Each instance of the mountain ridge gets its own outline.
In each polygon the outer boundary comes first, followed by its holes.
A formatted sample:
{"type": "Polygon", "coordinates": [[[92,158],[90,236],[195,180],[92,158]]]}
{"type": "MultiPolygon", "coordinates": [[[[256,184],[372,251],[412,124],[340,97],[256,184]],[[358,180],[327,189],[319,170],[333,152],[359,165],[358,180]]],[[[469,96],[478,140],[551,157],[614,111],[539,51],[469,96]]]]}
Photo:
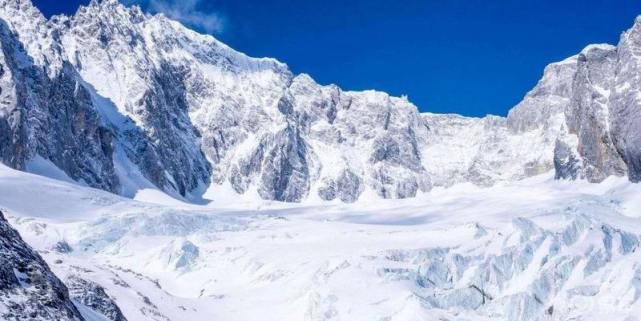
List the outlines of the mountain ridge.
{"type": "MultiPolygon", "coordinates": [[[[40,123],[57,123],[61,134],[51,138],[28,119],[0,118],[0,129],[17,138],[0,149],[4,162],[15,168],[28,169],[30,161],[38,155],[63,171],[75,181],[131,197],[144,188],[158,188],[180,199],[197,200],[225,189],[264,199],[291,202],[316,199],[352,202],[362,198],[408,198],[437,186],[448,186],[466,181],[483,186],[525,178],[555,169],[558,179],[587,179],[596,183],[611,175],[626,175],[638,182],[641,152],[637,143],[638,120],[616,116],[638,113],[639,104],[626,93],[638,91],[639,83],[633,81],[639,64],[633,53],[641,46],[634,42],[640,19],[622,38],[618,48],[592,44],[575,56],[547,66],[542,79],[506,117],[492,116],[473,118],[422,113],[404,97],[397,98],[380,91],[344,91],[335,85],[319,85],[307,74],[294,75],[285,64],[271,58],[252,58],[236,51],[211,36],[199,34],[162,15],[147,15],[138,6],[127,7],[114,0],[92,2],[71,16],[55,16],[48,20],[28,1],[0,1],[0,17],[8,23],[8,37],[20,47],[16,54],[33,58],[32,70],[44,68],[38,88],[27,89],[34,97],[45,92],[42,88],[63,88],[61,98],[81,92],[81,97],[50,100],[18,101],[4,108],[18,114],[37,115],[40,123]],[[618,81],[629,84],[624,94],[611,90],[615,107],[602,88],[593,84],[591,79],[602,79],[602,87],[618,81]],[[74,101],[69,116],[67,121],[59,120],[58,110],[62,101],[74,101]],[[632,74],[626,79],[618,78],[623,65],[632,74]],[[85,140],[77,140],[78,130],[87,134],[85,140]],[[56,142],[64,142],[65,149],[55,149],[56,142]],[[35,18],[24,24],[25,13],[35,18]],[[21,134],[19,128],[32,130],[21,134]]],[[[21,66],[9,68],[12,74],[32,75],[21,66]]],[[[20,81],[6,79],[9,93],[20,81]]]]}

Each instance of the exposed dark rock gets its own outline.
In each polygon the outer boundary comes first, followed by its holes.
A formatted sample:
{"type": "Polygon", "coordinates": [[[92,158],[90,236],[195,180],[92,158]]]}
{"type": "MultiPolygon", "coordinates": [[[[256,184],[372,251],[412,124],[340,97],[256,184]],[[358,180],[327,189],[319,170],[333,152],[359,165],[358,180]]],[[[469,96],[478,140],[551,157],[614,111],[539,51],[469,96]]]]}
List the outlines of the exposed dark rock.
{"type": "Polygon", "coordinates": [[[96,283],[81,278],[77,276],[71,276],[65,281],[69,289],[70,297],[80,303],[96,312],[101,314],[111,321],[127,321],[120,309],[111,297],[106,292],[104,288],[96,283]]]}
{"type": "Polygon", "coordinates": [[[10,321],[38,320],[47,321],[52,320],[67,321],[83,321],[84,319],[71,301],[67,287],[53,274],[43,259],[23,241],[17,231],[10,226],[0,211],[0,312],[0,319],[10,321]]]}

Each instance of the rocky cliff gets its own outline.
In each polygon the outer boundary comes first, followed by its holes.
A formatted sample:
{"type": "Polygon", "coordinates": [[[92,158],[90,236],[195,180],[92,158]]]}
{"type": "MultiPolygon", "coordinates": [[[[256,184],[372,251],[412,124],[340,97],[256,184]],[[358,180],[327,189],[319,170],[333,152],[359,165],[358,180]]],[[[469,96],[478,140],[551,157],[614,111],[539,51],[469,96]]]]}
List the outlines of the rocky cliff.
{"type": "Polygon", "coordinates": [[[0,319],[10,321],[37,320],[81,321],[85,320],[72,302],[67,288],[51,271],[42,258],[24,242],[20,236],[7,222],[0,211],[0,319]]]}

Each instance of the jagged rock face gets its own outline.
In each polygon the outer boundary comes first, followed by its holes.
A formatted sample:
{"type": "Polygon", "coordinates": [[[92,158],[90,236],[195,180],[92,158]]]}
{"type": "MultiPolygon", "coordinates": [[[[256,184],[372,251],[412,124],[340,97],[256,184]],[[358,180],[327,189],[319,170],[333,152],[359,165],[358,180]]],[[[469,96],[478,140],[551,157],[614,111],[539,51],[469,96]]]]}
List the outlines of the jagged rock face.
{"type": "Polygon", "coordinates": [[[569,179],[576,180],[578,177],[581,170],[581,164],[580,157],[572,146],[577,144],[570,145],[562,140],[557,140],[555,144],[554,155],[555,179],[569,179]]]}
{"type": "Polygon", "coordinates": [[[118,191],[118,179],[115,174],[112,158],[112,133],[101,125],[98,115],[93,108],[89,94],[78,82],[74,68],[63,62],[52,78],[30,58],[15,34],[5,22],[0,22],[1,47],[0,60],[2,100],[0,104],[0,157],[6,163],[14,167],[23,169],[27,160],[39,155],[47,159],[64,171],[72,178],[92,186],[114,192],[118,191]]]}
{"type": "Polygon", "coordinates": [[[554,160],[557,179],[585,179],[591,182],[599,182],[612,175],[621,176],[627,174],[632,181],[638,181],[639,155],[638,151],[639,137],[639,109],[637,101],[639,69],[638,60],[633,52],[639,48],[638,40],[641,30],[638,20],[635,26],[623,35],[618,46],[602,45],[590,45],[579,54],[547,68],[543,79],[521,104],[511,111],[508,120],[512,130],[518,131],[532,124],[545,124],[551,131],[546,131],[556,137],[554,160]],[[559,120],[558,114],[562,116],[562,121],[551,124],[549,120],[559,120]]]}
{"type": "Polygon", "coordinates": [[[101,96],[110,100],[120,114],[132,119],[136,126],[124,136],[114,124],[110,126],[129,157],[154,184],[163,188],[167,183],[162,178],[170,176],[169,183],[182,194],[195,189],[201,183],[206,184],[209,178],[209,165],[200,152],[201,148],[211,162],[213,182],[229,181],[235,190],[242,193],[254,188],[262,198],[284,201],[300,201],[317,192],[324,181],[337,180],[342,170],[348,170],[358,178],[350,181],[359,183],[340,184],[344,199],[356,199],[366,185],[384,197],[406,197],[415,195],[417,191],[429,189],[429,179],[420,161],[419,144],[422,126],[417,110],[413,105],[382,93],[345,93],[335,86],[320,86],[307,76],[293,77],[286,66],[274,60],[249,58],[228,48],[211,37],[199,35],[161,16],[146,16],[137,8],[126,8],[113,1],[94,2],[70,18],[54,18],[51,24],[60,32],[66,58],[77,68],[85,81],[101,96]],[[335,145],[340,162],[334,170],[315,150],[319,144],[335,145]],[[383,159],[376,158],[377,141],[395,142],[392,152],[383,159]],[[356,147],[363,152],[358,155],[346,155],[346,150],[356,147]]]}
{"type": "Polygon", "coordinates": [[[308,194],[309,186],[309,167],[307,161],[307,148],[297,129],[287,125],[287,127],[274,135],[270,141],[271,145],[265,150],[262,173],[260,179],[260,183],[259,194],[265,199],[271,199],[292,202],[299,201],[308,194]]]}
{"type": "Polygon", "coordinates": [[[25,243],[17,232],[9,225],[0,211],[0,319],[9,321],[38,320],[83,321],[84,319],[71,301],[67,287],[53,274],[42,258],[25,243]]]}
{"type": "Polygon", "coordinates": [[[556,143],[554,159],[557,179],[573,179],[582,178],[592,182],[599,182],[612,175],[620,176],[625,174],[627,167],[614,145],[610,122],[610,104],[609,99],[614,79],[615,68],[617,61],[617,52],[616,47],[605,45],[593,45],[587,47],[578,55],[569,60],[574,70],[571,88],[567,93],[567,97],[564,115],[565,120],[556,143]]]}
{"type": "Polygon", "coordinates": [[[150,183],[171,194],[195,198],[210,184],[228,184],[238,193],[254,193],[264,199],[295,202],[311,198],[352,202],[368,191],[384,198],[407,198],[434,187],[469,182],[483,186],[528,177],[556,169],[557,178],[583,178],[596,183],[611,175],[629,175],[632,180],[640,180],[638,78],[639,24],[624,35],[618,48],[592,45],[578,55],[548,66],[536,87],[505,118],[492,116],[479,119],[448,115],[421,114],[408,100],[373,91],[346,92],[334,85],[322,86],[306,75],[294,76],[285,65],[273,59],[246,57],[209,36],[200,35],[163,16],[146,15],[137,7],[126,7],[113,0],[93,1],[71,17],[57,16],[48,21],[28,1],[0,0],[0,16],[8,25],[1,45],[5,56],[0,69],[0,157],[4,163],[23,169],[36,155],[50,161],[74,179],[94,187],[133,196],[141,183],[129,179],[139,173],[150,183]],[[28,67],[18,63],[17,53],[31,62],[28,67]]]}
{"type": "Polygon", "coordinates": [[[594,182],[599,182],[611,175],[623,175],[626,170],[626,166],[614,147],[609,130],[609,119],[608,100],[614,76],[614,65],[616,61],[616,48],[609,46],[596,46],[587,48],[577,58],[577,72],[574,79],[572,100],[566,111],[566,120],[569,133],[578,136],[578,152],[582,159],[582,167],[580,176],[594,182]]]}
{"type": "Polygon", "coordinates": [[[635,182],[641,181],[641,100],[639,85],[641,81],[641,18],[637,18],[636,22],[632,29],[623,34],[617,49],[618,58],[614,73],[615,77],[611,89],[610,103],[611,107],[611,127],[612,137],[618,151],[627,165],[629,179],[635,182]]]}
{"type": "Polygon", "coordinates": [[[577,61],[576,57],[571,57],[566,60],[548,65],[545,69],[542,78],[537,84],[524,98],[519,104],[509,111],[507,118],[508,126],[511,132],[515,133],[524,132],[542,127],[547,131],[559,130],[560,120],[563,116],[566,107],[572,96],[573,83],[577,70],[577,61]]]}
{"type": "Polygon", "coordinates": [[[310,147],[310,176],[316,193],[323,199],[333,199],[337,197],[342,200],[353,201],[367,188],[386,198],[397,198],[412,197],[419,191],[428,191],[431,187],[429,178],[421,160],[420,147],[424,141],[426,129],[416,108],[405,99],[392,97],[384,93],[370,91],[364,92],[344,92],[335,86],[320,86],[307,75],[302,75],[295,78],[289,88],[287,94],[291,101],[291,112],[297,121],[302,136],[310,147]]]}
{"type": "Polygon", "coordinates": [[[199,35],[161,16],[147,17],[137,7],[126,8],[115,1],[103,1],[81,8],[76,16],[59,21],[67,56],[79,69],[84,78],[95,87],[97,92],[112,101],[118,113],[132,118],[151,143],[132,149],[127,154],[145,172],[155,185],[162,187],[169,183],[182,194],[208,184],[213,170],[213,180],[220,183],[228,177],[229,165],[228,154],[232,148],[263,127],[273,124],[280,116],[277,110],[266,110],[265,106],[274,105],[291,76],[285,66],[271,59],[253,59],[236,52],[208,36],[199,35]],[[150,162],[139,154],[141,149],[156,156],[157,162],[150,162]]]}
{"type": "Polygon", "coordinates": [[[240,193],[244,193],[254,180],[258,187],[258,193],[262,198],[267,199],[295,202],[302,200],[309,193],[310,175],[310,170],[308,161],[309,153],[307,145],[301,136],[298,128],[288,124],[285,128],[275,133],[269,133],[262,137],[256,146],[252,146],[248,155],[239,159],[233,167],[229,178],[233,188],[240,193]]]}
{"type": "Polygon", "coordinates": [[[344,202],[349,203],[355,202],[359,197],[363,189],[361,178],[349,170],[343,170],[337,178],[333,179],[329,178],[324,181],[318,191],[320,197],[325,200],[330,200],[339,199],[344,202]]]}
{"type": "Polygon", "coordinates": [[[94,282],[83,279],[77,276],[72,275],[66,279],[66,284],[69,290],[70,297],[83,305],[104,316],[107,320],[114,321],[127,321],[127,320],[112,298],[108,295],[103,287],[94,282]]]}
{"type": "MultiPolygon", "coordinates": [[[[61,16],[47,22],[30,1],[0,1],[0,14],[4,27],[2,43],[4,58],[2,79],[4,96],[0,125],[3,139],[0,145],[0,155],[5,163],[22,170],[37,155],[53,163],[73,179],[91,186],[118,193],[122,192],[120,182],[127,175],[116,171],[114,162],[115,150],[120,148],[128,157],[130,162],[138,166],[144,177],[163,190],[184,195],[209,181],[210,167],[198,145],[197,132],[190,124],[186,109],[186,89],[180,84],[186,72],[178,67],[161,64],[156,67],[164,69],[162,73],[142,64],[137,66],[148,73],[137,73],[145,76],[150,86],[141,89],[141,95],[129,101],[130,106],[139,106],[134,111],[148,126],[143,128],[139,126],[126,115],[115,112],[112,102],[100,95],[92,85],[82,78],[83,71],[79,53],[75,50],[72,57],[64,47],[67,31],[75,24],[61,16]]],[[[94,16],[85,17],[86,10],[78,14],[79,23],[90,21],[101,26],[92,30],[89,26],[83,35],[87,41],[91,41],[91,31],[95,31],[103,46],[109,45],[112,33],[128,31],[102,23],[94,16]]],[[[112,1],[112,8],[118,4],[112,1]]]]}
{"type": "MultiPolygon", "coordinates": [[[[75,16],[69,19],[60,18],[52,23],[61,34],[66,56],[76,67],[80,73],[96,90],[97,94],[109,99],[120,113],[126,117],[133,119],[136,137],[122,137],[124,147],[133,144],[134,148],[125,148],[127,155],[140,169],[147,179],[164,190],[172,190],[184,195],[202,185],[208,184],[210,176],[210,166],[200,148],[197,132],[188,115],[188,89],[185,83],[191,70],[185,65],[168,62],[162,57],[155,57],[151,51],[149,41],[143,35],[145,16],[137,9],[126,10],[115,2],[106,1],[102,3],[94,2],[88,7],[81,8],[75,16]]],[[[118,131],[118,124],[111,123],[112,128],[118,131]]]]}

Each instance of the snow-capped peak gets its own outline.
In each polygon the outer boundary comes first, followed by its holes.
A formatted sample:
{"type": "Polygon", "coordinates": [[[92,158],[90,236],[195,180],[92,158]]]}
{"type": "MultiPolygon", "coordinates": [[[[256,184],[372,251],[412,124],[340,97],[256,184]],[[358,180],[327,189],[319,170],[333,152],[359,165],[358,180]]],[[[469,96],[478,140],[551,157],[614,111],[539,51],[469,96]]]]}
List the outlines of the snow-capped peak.
{"type": "MultiPolygon", "coordinates": [[[[98,141],[80,142],[70,136],[67,143],[81,150],[71,160],[43,142],[56,141],[30,124],[29,148],[7,148],[26,151],[16,167],[24,168],[38,156],[61,168],[72,179],[130,196],[153,185],[177,198],[199,202],[217,199],[215,192],[227,190],[281,201],[330,200],[356,201],[363,195],[390,198],[413,197],[434,187],[466,182],[487,186],[503,181],[513,181],[552,170],[567,173],[558,177],[584,177],[597,182],[610,175],[623,175],[635,161],[613,144],[630,140],[608,139],[619,134],[610,132],[635,119],[618,120],[617,106],[595,107],[581,98],[588,92],[615,98],[611,75],[616,66],[610,56],[621,51],[605,45],[591,45],[581,54],[548,66],[536,87],[505,117],[457,118],[423,114],[405,97],[397,98],[380,91],[344,91],[335,85],[321,86],[309,75],[293,75],[286,65],[272,58],[253,58],[234,50],[210,35],[199,34],[161,14],[145,14],[138,6],[124,6],[118,0],[93,1],[70,17],[57,17],[48,22],[29,2],[4,2],[0,17],[9,22],[34,65],[45,67],[49,80],[43,78],[42,88],[57,88],[62,80],[75,90],[64,93],[74,102],[76,117],[90,115],[89,137],[101,137],[98,141]],[[594,69],[604,80],[593,86],[595,79],[581,77],[594,69]],[[560,155],[573,155],[569,165],[560,161],[560,155]],[[89,156],[83,153],[81,144],[92,146],[89,156]],[[596,50],[607,52],[597,57],[585,54],[596,50]],[[607,156],[587,152],[607,149],[607,156]],[[29,9],[16,11],[16,3],[29,9]]],[[[60,121],[46,109],[37,112],[40,125],[60,121]]],[[[60,123],[60,131],[77,123],[70,121],[60,123]]],[[[31,103],[20,101],[12,108],[23,109],[31,103]]],[[[62,102],[46,101],[53,111],[62,102]]],[[[616,88],[628,88],[635,82],[625,82],[616,88]]],[[[637,177],[635,165],[629,177],[637,177]]],[[[619,58],[620,65],[628,60],[619,58]]]]}

